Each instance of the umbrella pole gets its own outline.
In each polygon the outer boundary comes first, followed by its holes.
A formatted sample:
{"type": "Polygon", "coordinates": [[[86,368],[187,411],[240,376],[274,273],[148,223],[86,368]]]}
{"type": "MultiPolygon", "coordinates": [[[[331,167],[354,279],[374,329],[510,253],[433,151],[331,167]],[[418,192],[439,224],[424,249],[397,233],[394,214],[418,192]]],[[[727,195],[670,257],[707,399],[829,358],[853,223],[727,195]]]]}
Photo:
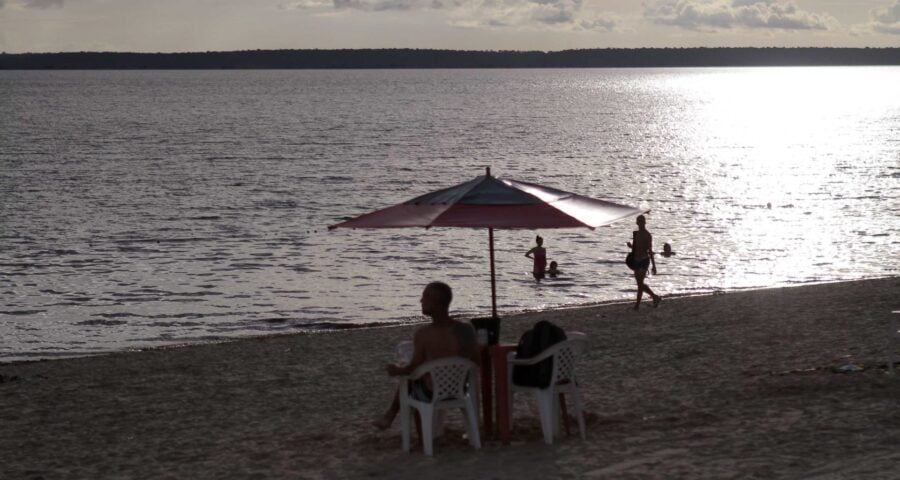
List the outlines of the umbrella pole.
{"type": "Polygon", "coordinates": [[[490,262],[491,284],[492,312],[492,317],[497,318],[496,295],[495,267],[494,260],[494,247],[493,228],[489,227],[489,242],[490,262]]]}

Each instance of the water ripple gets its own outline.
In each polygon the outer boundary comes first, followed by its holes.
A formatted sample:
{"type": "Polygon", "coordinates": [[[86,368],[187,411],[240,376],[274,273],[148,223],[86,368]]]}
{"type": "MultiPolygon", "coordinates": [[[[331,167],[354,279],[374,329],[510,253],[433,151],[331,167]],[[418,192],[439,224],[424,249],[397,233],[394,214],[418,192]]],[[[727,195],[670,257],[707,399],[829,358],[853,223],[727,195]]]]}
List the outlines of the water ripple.
{"type": "MultiPolygon", "coordinates": [[[[491,166],[495,174],[531,181],[650,209],[649,223],[657,244],[671,242],[677,256],[657,259],[660,275],[648,281],[675,294],[873,277],[899,271],[900,189],[899,97],[900,69],[892,68],[470,71],[0,72],[5,107],[20,114],[19,122],[0,122],[0,284],[2,293],[0,361],[84,355],[135,348],[222,340],[241,336],[420,321],[419,289],[430,280],[448,280],[455,289],[454,311],[478,317],[491,309],[487,230],[470,229],[326,230],[327,225],[469,179],[491,166]],[[865,84],[867,89],[845,90],[846,84],[865,84]]],[[[634,224],[627,220],[600,230],[494,231],[498,300],[502,312],[632,298],[634,279],[622,263],[634,224]],[[536,233],[544,236],[550,259],[558,261],[566,277],[536,286],[526,257],[536,233]]]]}

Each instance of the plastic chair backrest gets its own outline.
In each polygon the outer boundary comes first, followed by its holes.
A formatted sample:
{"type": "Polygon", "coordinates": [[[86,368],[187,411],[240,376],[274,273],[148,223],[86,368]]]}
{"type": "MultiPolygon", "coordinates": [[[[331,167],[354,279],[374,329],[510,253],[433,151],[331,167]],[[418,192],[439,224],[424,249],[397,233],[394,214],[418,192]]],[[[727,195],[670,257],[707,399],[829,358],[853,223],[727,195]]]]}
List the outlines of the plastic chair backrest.
{"type": "Polygon", "coordinates": [[[577,336],[568,339],[553,346],[548,350],[552,350],[554,370],[551,379],[551,385],[566,381],[575,381],[575,367],[578,356],[586,349],[587,343],[586,338],[577,336]]]}
{"type": "Polygon", "coordinates": [[[410,377],[419,378],[426,374],[430,374],[432,385],[432,403],[449,399],[462,399],[466,394],[467,384],[471,381],[470,374],[477,369],[477,365],[470,360],[460,357],[450,357],[427,362],[416,369],[410,377]]]}

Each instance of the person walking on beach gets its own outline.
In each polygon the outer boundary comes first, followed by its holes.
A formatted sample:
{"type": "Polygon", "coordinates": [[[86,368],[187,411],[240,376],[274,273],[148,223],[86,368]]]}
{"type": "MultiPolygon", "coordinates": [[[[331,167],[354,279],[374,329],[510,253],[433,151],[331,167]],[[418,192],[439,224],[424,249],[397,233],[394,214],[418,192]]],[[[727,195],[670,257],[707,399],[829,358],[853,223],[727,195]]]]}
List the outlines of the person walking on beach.
{"type": "MultiPolygon", "coordinates": [[[[420,301],[423,314],[431,318],[432,322],[416,330],[413,341],[413,354],[408,364],[387,364],[385,368],[389,376],[408,375],[421,365],[429,361],[449,357],[462,357],[479,363],[475,331],[472,325],[454,320],[449,316],[449,307],[453,297],[451,287],[442,282],[431,282],[424,288],[420,301]]],[[[372,424],[380,430],[385,430],[391,425],[399,410],[399,394],[395,392],[393,400],[386,412],[372,424]]],[[[430,378],[414,381],[412,395],[422,400],[430,398],[431,392],[430,378]]]]}
{"type": "Polygon", "coordinates": [[[627,244],[632,248],[632,258],[634,274],[637,285],[637,295],[634,309],[638,310],[642,299],[643,293],[646,292],[653,298],[653,307],[657,307],[661,301],[662,297],[655,294],[645,282],[648,267],[652,266],[652,274],[656,275],[657,271],[655,266],[654,253],[652,250],[652,236],[646,228],[646,220],[644,215],[639,215],[636,220],[638,226],[638,230],[633,232],[633,241],[627,244]]]}
{"type": "Polygon", "coordinates": [[[538,282],[545,277],[547,263],[546,254],[546,250],[543,246],[543,238],[540,236],[536,236],[536,246],[530,249],[525,255],[527,257],[533,260],[533,275],[537,282],[538,282]]]}

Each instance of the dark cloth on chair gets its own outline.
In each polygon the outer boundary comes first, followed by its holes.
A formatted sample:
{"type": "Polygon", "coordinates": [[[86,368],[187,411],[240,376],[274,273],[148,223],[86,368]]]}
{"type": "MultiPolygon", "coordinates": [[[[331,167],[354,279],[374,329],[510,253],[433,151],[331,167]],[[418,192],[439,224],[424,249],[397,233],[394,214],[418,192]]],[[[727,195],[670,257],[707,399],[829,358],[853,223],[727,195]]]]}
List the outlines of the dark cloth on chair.
{"type": "Polygon", "coordinates": [[[426,402],[431,401],[433,394],[424,378],[413,380],[409,393],[414,400],[426,402]]]}

